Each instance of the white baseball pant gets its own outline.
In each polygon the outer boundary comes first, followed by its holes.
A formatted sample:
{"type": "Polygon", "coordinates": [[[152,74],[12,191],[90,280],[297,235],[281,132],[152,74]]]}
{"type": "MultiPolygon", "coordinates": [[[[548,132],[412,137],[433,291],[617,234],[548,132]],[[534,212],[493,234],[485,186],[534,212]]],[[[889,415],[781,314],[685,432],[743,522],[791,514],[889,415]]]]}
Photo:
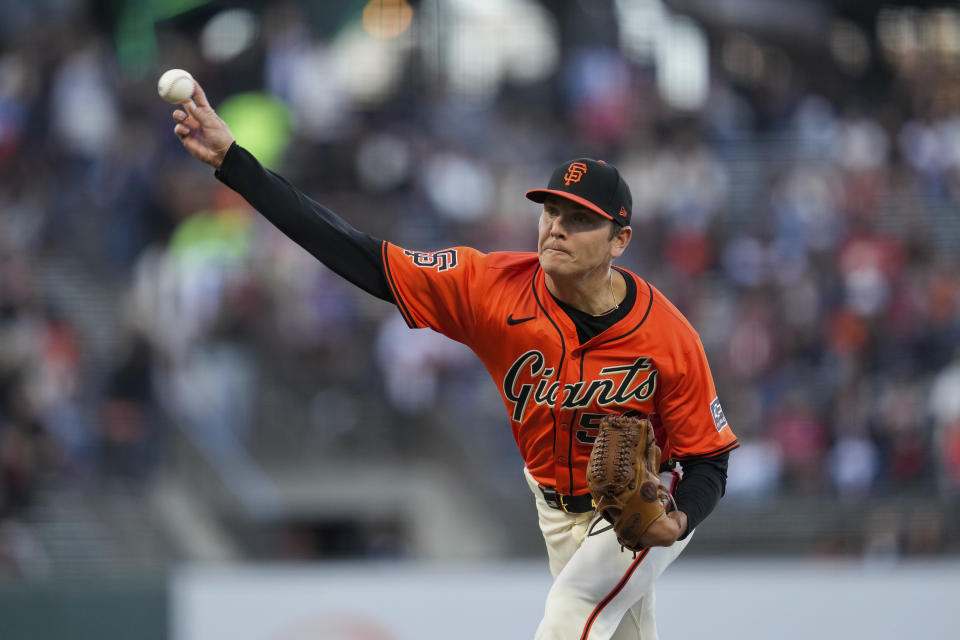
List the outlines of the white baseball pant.
{"type": "MultiPolygon", "coordinates": [[[[572,514],[550,507],[544,499],[536,480],[524,469],[527,481],[535,497],[540,525],[547,549],[550,570],[555,580],[548,594],[543,617],[536,632],[535,640],[658,640],[654,607],[654,583],[660,575],[684,549],[694,533],[668,547],[652,547],[635,554],[628,550],[622,550],[613,529],[587,537],[587,530],[597,513],[572,514]]],[[[675,473],[660,473],[662,485],[673,488],[676,479],[675,473]]],[[[607,523],[599,523],[597,529],[603,528],[607,523]]]]}

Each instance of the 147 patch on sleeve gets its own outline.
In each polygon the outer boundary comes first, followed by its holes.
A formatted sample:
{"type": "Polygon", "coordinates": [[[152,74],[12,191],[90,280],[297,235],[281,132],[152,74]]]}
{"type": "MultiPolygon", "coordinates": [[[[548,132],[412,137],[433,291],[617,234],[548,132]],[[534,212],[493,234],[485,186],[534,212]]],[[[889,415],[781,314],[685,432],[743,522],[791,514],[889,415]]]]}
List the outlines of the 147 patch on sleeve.
{"type": "Polygon", "coordinates": [[[728,423],[722,408],[718,397],[715,397],[710,405],[711,412],[715,426],[718,432],[723,430],[727,425],[728,423]]]}

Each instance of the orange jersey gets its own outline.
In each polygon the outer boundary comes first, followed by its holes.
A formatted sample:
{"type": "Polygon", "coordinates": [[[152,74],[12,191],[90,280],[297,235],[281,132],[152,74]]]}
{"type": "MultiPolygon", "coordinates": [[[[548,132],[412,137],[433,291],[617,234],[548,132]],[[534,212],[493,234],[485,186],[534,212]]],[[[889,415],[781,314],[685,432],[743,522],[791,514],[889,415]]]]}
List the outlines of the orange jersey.
{"type": "Polygon", "coordinates": [[[601,417],[611,413],[647,415],[655,425],[664,460],[714,456],[735,449],[738,443],[724,416],[699,336],[682,314],[658,290],[631,272],[621,269],[623,276],[633,278],[637,288],[636,304],[623,319],[581,345],[574,323],[548,292],[536,253],[529,252],[497,252],[486,254],[464,246],[433,252],[410,251],[385,242],[382,253],[387,278],[401,314],[411,328],[431,328],[468,346],[478,355],[498,387],[511,422],[514,437],[529,471],[538,482],[570,496],[587,492],[585,471],[601,417]]]}

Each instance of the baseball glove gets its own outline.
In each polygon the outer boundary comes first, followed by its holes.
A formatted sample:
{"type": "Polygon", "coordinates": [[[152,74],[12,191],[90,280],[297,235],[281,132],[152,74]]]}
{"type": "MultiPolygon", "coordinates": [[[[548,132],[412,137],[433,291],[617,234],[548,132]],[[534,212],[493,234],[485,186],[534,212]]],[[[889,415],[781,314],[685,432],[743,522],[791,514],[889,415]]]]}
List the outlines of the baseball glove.
{"type": "Polygon", "coordinates": [[[599,425],[599,433],[592,450],[587,470],[587,483],[598,512],[613,528],[621,545],[635,552],[643,548],[638,542],[653,522],[665,513],[668,502],[673,498],[659,483],[661,451],[656,442],[652,425],[646,418],[611,415],[604,418],[599,425]]]}

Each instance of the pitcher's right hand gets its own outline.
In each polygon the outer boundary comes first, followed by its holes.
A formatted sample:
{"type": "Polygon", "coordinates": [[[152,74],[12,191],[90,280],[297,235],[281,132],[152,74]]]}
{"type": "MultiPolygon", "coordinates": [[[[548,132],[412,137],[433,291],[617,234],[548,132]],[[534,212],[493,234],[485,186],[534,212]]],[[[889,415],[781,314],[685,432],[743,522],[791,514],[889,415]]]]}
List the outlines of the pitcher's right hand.
{"type": "Polygon", "coordinates": [[[219,168],[228,150],[235,140],[227,124],[221,119],[210,105],[200,84],[196,83],[193,98],[181,104],[187,111],[179,110],[173,111],[173,118],[177,123],[173,130],[185,147],[193,156],[216,169],[219,168]]]}

